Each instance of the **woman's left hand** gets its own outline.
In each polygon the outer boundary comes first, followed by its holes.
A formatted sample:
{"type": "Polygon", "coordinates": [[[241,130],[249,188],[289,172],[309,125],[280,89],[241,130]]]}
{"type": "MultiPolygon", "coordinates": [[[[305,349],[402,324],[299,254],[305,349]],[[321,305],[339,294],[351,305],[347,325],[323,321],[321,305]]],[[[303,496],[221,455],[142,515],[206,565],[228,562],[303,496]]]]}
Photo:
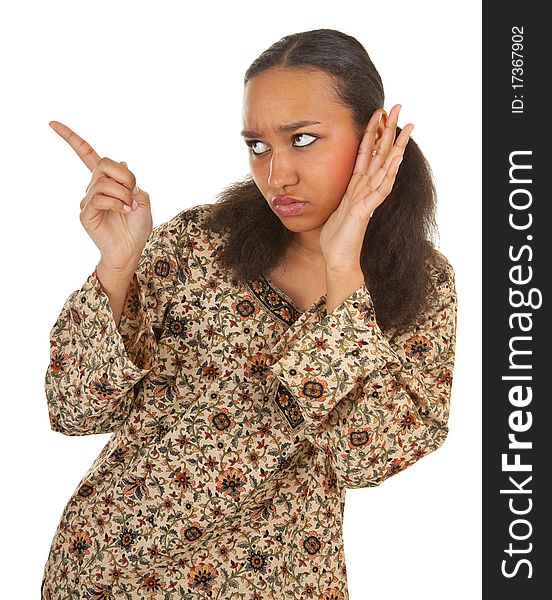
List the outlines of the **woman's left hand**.
{"type": "Polygon", "coordinates": [[[325,260],[327,272],[343,274],[359,271],[362,246],[368,224],[373,212],[391,192],[404,152],[414,126],[408,123],[394,142],[401,105],[395,105],[391,110],[375,156],[371,156],[380,118],[384,111],[380,110],[375,111],[369,122],[359,147],[353,173],[346,191],[338,207],[325,222],[320,234],[320,245],[325,260]]]}

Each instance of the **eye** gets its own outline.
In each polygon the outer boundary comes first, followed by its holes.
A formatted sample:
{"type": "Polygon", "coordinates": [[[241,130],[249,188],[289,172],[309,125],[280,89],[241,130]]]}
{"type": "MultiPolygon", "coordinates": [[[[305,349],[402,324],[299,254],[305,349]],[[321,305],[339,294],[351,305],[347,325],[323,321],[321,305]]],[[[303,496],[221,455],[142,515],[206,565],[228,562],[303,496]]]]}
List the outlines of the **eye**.
{"type": "MultiPolygon", "coordinates": [[[[307,143],[297,144],[296,147],[303,148],[312,144],[319,138],[313,134],[303,133],[299,133],[292,136],[297,140],[297,138],[302,138],[306,136],[313,139],[307,143]]],[[[255,156],[260,156],[266,151],[260,152],[254,151],[254,146],[258,144],[265,145],[264,143],[258,140],[250,140],[245,142],[250,149],[250,153],[255,156]]]]}
{"type": "Polygon", "coordinates": [[[297,147],[304,147],[314,143],[315,140],[318,139],[317,136],[311,135],[313,134],[303,133],[299,133],[301,134],[297,134],[293,137],[301,137],[305,136],[313,138],[313,141],[310,142],[306,144],[300,145],[297,147]]]}
{"type": "Polygon", "coordinates": [[[250,149],[250,153],[256,156],[257,156],[263,153],[264,152],[256,152],[253,147],[257,144],[261,144],[263,143],[258,140],[252,140],[244,142],[246,143],[246,144],[250,149]]]}

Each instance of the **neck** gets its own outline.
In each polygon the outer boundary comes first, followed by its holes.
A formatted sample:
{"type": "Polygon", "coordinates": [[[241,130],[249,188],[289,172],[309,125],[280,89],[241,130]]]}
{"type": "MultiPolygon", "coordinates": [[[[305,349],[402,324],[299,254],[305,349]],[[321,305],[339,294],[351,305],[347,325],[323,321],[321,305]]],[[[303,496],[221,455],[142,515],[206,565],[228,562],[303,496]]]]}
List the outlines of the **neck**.
{"type": "Polygon", "coordinates": [[[294,237],[289,249],[295,259],[307,264],[313,265],[313,267],[318,267],[325,262],[324,261],[320,247],[320,231],[317,229],[314,230],[300,233],[295,233],[294,237]]]}

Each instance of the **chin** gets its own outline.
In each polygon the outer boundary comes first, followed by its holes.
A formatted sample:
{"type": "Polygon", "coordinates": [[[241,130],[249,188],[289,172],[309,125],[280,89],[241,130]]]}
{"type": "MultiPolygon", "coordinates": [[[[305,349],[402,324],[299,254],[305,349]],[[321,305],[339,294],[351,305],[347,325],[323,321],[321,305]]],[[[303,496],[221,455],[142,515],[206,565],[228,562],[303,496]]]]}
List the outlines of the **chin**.
{"type": "Polygon", "coordinates": [[[281,222],[287,229],[296,233],[304,233],[316,230],[320,231],[326,221],[324,221],[317,223],[313,223],[301,218],[300,216],[290,217],[288,218],[277,215],[281,222]]]}

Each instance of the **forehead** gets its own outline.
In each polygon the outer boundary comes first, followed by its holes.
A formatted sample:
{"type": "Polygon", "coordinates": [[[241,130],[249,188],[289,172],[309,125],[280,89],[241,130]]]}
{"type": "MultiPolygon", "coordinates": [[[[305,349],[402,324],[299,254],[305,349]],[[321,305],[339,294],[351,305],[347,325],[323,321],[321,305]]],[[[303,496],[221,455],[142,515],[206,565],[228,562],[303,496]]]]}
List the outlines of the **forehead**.
{"type": "Polygon", "coordinates": [[[330,76],[322,70],[297,69],[274,67],[250,79],[244,89],[243,102],[243,122],[246,127],[251,128],[266,126],[272,127],[282,123],[303,119],[328,120],[348,114],[347,110],[337,99],[330,76]]]}

